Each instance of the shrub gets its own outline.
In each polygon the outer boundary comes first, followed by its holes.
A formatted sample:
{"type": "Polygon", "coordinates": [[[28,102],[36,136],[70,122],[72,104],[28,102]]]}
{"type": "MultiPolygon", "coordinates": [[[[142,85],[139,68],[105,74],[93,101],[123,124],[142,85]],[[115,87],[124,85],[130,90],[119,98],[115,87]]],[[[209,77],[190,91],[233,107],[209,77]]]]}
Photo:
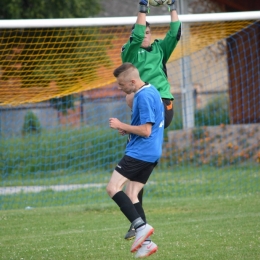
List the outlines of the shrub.
{"type": "Polygon", "coordinates": [[[213,99],[202,109],[197,110],[195,113],[195,125],[198,126],[212,126],[216,125],[225,124],[225,125],[230,123],[229,116],[229,108],[228,110],[229,105],[228,100],[228,96],[226,95],[222,95],[213,99]]]}
{"type": "Polygon", "coordinates": [[[201,127],[196,127],[198,128],[194,128],[192,131],[192,138],[193,140],[197,140],[201,139],[205,137],[205,129],[204,129],[201,127]]]}
{"type": "Polygon", "coordinates": [[[5,177],[12,176],[14,177],[18,175],[24,177],[33,174],[42,175],[46,176],[54,172],[61,174],[73,173],[78,171],[82,171],[86,172],[91,171],[97,172],[99,169],[112,171],[117,162],[123,155],[127,137],[122,137],[118,135],[117,131],[92,127],[85,127],[80,129],[69,129],[69,128],[50,131],[42,131],[41,136],[33,135],[27,135],[23,137],[14,137],[0,141],[0,176],[5,177]]]}
{"type": "Polygon", "coordinates": [[[41,131],[41,127],[40,122],[36,115],[31,111],[27,112],[24,119],[24,123],[22,129],[22,133],[23,135],[32,134],[39,134],[41,131]]]}
{"type": "Polygon", "coordinates": [[[74,107],[75,97],[73,95],[69,95],[60,98],[56,98],[50,99],[50,103],[52,107],[60,112],[61,112],[66,115],[68,109],[74,109],[74,107]]]}

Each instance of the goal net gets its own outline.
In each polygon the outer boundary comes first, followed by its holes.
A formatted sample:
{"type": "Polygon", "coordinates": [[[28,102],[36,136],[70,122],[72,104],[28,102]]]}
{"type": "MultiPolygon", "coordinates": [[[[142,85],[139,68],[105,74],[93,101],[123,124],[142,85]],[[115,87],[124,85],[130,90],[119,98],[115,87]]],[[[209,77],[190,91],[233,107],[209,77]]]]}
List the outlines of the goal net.
{"type": "MultiPolygon", "coordinates": [[[[73,203],[83,203],[82,198],[92,198],[96,201],[104,201],[102,190],[114,166],[123,154],[126,141],[108,128],[108,117],[117,117],[126,122],[130,122],[131,112],[125,104],[124,95],[118,91],[112,71],[121,64],[120,54],[122,45],[128,40],[135,17],[114,18],[26,20],[0,20],[0,173],[2,177],[0,193],[4,198],[3,209],[27,206],[20,201],[26,201],[31,205],[63,205],[69,201],[73,203]],[[57,195],[56,191],[68,194],[67,200],[60,200],[61,195],[57,195]],[[51,198],[58,196],[55,203],[51,198]]],[[[161,181],[157,192],[162,192],[171,185],[180,184],[174,192],[175,196],[202,195],[207,192],[209,183],[212,193],[226,194],[257,191],[260,184],[255,179],[259,180],[260,146],[259,134],[260,112],[260,11],[253,12],[185,15],[179,15],[182,25],[182,37],[167,64],[168,76],[174,98],[175,115],[173,122],[165,132],[164,153],[156,171],[160,171],[160,177],[154,177],[154,183],[161,181]],[[235,167],[246,165],[244,170],[240,167],[238,177],[232,169],[221,173],[209,170],[204,171],[202,166],[219,168],[226,166],[235,167]],[[178,167],[180,173],[173,174],[178,167]]],[[[168,29],[170,16],[148,16],[147,21],[151,23],[153,40],[163,38],[168,29]]]]}
{"type": "MultiPolygon", "coordinates": [[[[135,17],[123,18],[126,24],[119,18],[58,19],[54,20],[44,20],[0,21],[1,36],[0,41],[0,67],[1,73],[0,79],[1,85],[0,104],[13,106],[26,103],[38,102],[54,98],[82,92],[91,89],[105,86],[115,81],[111,72],[121,62],[120,57],[121,47],[128,39],[131,27],[135,22],[135,17]]],[[[235,16],[231,14],[217,14],[185,16],[180,16],[183,25],[188,25],[188,31],[183,31],[183,40],[172,55],[170,61],[178,60],[187,55],[209,48],[217,48],[212,52],[213,56],[222,43],[221,40],[227,39],[241,31],[253,25],[259,12],[251,12],[252,19],[249,14],[239,17],[238,12],[235,16]],[[238,18],[231,20],[230,16],[238,18]],[[218,22],[218,16],[222,19],[218,22]]],[[[153,26],[153,38],[163,38],[168,28],[169,16],[161,17],[152,16],[147,19],[153,26]]]]}

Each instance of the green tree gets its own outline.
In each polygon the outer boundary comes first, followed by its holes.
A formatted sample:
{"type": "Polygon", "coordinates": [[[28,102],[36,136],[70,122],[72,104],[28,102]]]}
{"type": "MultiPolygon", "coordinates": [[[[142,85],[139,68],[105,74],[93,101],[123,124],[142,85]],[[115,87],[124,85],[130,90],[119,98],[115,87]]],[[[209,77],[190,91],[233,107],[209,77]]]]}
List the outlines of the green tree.
{"type": "Polygon", "coordinates": [[[50,100],[50,103],[52,107],[61,112],[64,114],[68,113],[67,112],[67,109],[72,108],[70,109],[74,109],[74,97],[73,95],[69,95],[59,98],[54,98],[50,100]]]}
{"type": "Polygon", "coordinates": [[[100,11],[100,6],[99,1],[85,0],[1,0],[0,19],[26,19],[59,18],[83,18],[95,15],[100,11]]]}
{"type": "MultiPolygon", "coordinates": [[[[68,28],[45,28],[3,29],[0,33],[0,63],[0,67],[2,71],[2,80],[7,81],[11,78],[20,78],[22,83],[22,87],[38,87],[42,88],[48,86],[51,82],[55,82],[57,86],[61,88],[61,94],[80,80],[88,79],[95,80],[98,68],[102,65],[110,66],[110,60],[107,54],[110,38],[100,32],[100,28],[94,27],[84,27],[76,28],[70,27],[68,28]]],[[[100,11],[100,6],[99,1],[81,0],[1,0],[0,19],[21,19],[56,18],[76,18],[92,16],[96,14],[100,11]]],[[[73,102],[70,102],[67,108],[73,107],[73,102]]],[[[58,97],[54,102],[60,103],[58,97]]]]}

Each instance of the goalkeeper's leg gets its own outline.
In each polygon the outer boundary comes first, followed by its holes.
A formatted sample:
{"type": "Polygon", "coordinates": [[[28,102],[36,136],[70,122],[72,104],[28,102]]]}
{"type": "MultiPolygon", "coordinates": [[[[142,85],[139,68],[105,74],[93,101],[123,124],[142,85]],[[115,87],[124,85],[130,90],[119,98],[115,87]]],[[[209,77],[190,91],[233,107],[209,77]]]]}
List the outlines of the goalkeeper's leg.
{"type": "Polygon", "coordinates": [[[174,115],[173,104],[173,100],[168,99],[164,99],[164,97],[162,100],[164,105],[165,117],[164,124],[165,122],[164,129],[168,127],[171,123],[174,115]]]}

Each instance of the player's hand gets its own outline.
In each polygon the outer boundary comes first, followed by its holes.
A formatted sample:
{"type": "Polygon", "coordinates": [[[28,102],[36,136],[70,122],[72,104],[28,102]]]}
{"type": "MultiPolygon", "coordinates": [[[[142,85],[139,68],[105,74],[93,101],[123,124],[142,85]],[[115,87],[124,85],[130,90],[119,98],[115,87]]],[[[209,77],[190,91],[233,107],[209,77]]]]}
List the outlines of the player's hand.
{"type": "Polygon", "coordinates": [[[147,5],[149,5],[149,1],[147,0],[140,0],[139,3],[141,5],[149,6],[147,5]]]}
{"type": "Polygon", "coordinates": [[[118,133],[123,136],[127,134],[128,133],[124,130],[120,129],[118,129],[118,133]]]}
{"type": "Polygon", "coordinates": [[[140,0],[139,3],[139,12],[144,13],[149,13],[149,0],[140,0]]]}
{"type": "Polygon", "coordinates": [[[177,10],[176,9],[176,4],[175,0],[168,0],[167,5],[168,3],[169,11],[177,10]]]}
{"type": "Polygon", "coordinates": [[[170,5],[175,4],[175,0],[168,0],[167,4],[170,5]]]}
{"type": "Polygon", "coordinates": [[[119,128],[120,130],[120,126],[121,122],[116,118],[110,118],[109,120],[109,124],[110,128],[118,130],[119,128]]]}

